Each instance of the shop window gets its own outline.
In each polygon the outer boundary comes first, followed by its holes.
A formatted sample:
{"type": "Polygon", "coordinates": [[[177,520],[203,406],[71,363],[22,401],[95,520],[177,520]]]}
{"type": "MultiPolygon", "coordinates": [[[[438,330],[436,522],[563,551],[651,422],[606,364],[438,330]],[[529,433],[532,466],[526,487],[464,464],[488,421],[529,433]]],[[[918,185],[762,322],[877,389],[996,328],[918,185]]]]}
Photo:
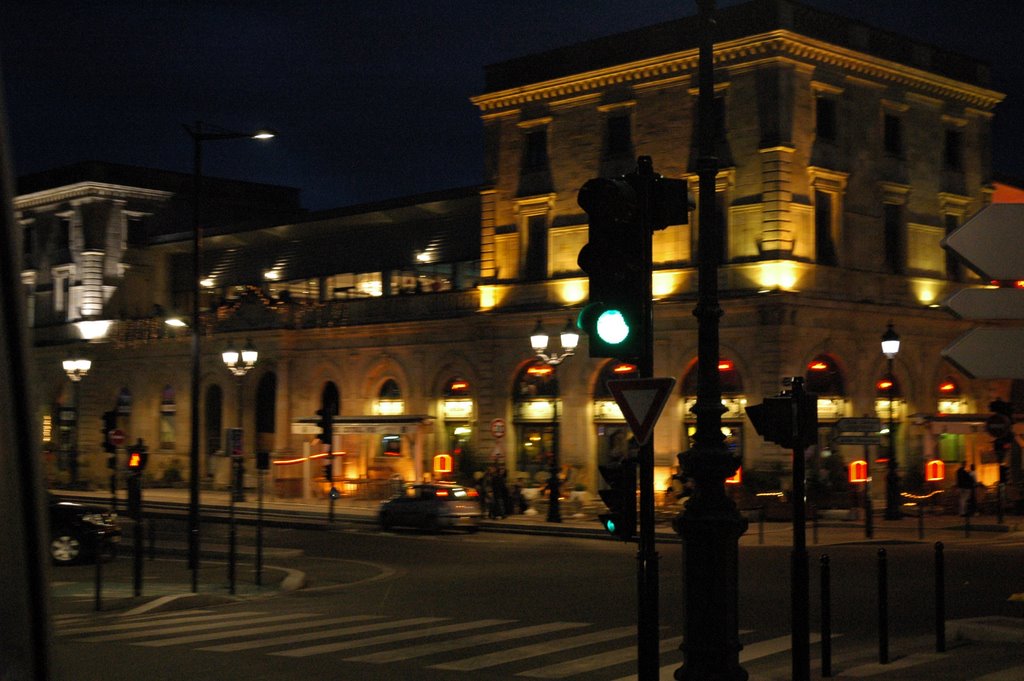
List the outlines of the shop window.
{"type": "Polygon", "coordinates": [[[389,434],[381,436],[381,447],[380,456],[387,458],[392,458],[401,457],[401,436],[396,434],[389,434]]]}
{"type": "Polygon", "coordinates": [[[554,366],[548,365],[538,360],[524,365],[515,379],[513,396],[515,411],[514,416],[516,441],[515,445],[516,469],[526,473],[532,480],[538,475],[546,475],[557,439],[557,431],[559,427],[560,405],[557,373],[554,366]]]}

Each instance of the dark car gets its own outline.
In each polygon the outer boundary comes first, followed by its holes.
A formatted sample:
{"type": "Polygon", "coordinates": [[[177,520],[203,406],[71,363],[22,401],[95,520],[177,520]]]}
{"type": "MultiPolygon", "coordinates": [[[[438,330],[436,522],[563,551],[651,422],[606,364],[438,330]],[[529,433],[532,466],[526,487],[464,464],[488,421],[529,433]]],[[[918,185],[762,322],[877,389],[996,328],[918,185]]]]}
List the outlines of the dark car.
{"type": "Polygon", "coordinates": [[[63,501],[51,496],[48,501],[50,536],[49,551],[52,561],[57,564],[68,564],[89,558],[95,559],[111,553],[121,538],[121,530],[116,523],[117,515],[103,507],[63,501]]]}
{"type": "Polygon", "coordinates": [[[446,528],[461,528],[473,533],[477,530],[481,512],[478,494],[475,489],[454,484],[436,483],[406,484],[402,493],[382,503],[379,514],[381,527],[386,530],[396,526],[413,527],[435,530],[446,528]]]}

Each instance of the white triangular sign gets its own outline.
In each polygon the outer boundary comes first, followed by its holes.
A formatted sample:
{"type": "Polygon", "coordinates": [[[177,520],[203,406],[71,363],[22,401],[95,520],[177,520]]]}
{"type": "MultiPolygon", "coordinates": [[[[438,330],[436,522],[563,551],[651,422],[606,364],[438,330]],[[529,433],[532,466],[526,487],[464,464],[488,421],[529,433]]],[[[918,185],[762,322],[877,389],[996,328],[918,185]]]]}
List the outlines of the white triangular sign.
{"type": "Polygon", "coordinates": [[[658,377],[660,378],[612,379],[607,381],[608,387],[631,429],[638,445],[646,444],[675,384],[675,379],[670,377],[658,377]]]}

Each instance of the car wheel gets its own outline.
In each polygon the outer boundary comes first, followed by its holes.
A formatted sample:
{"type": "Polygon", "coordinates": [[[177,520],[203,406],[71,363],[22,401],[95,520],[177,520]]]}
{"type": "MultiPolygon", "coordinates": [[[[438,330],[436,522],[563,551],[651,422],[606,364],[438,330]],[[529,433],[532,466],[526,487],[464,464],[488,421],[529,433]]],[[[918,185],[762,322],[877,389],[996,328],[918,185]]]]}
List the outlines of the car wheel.
{"type": "Polygon", "coordinates": [[[56,535],[52,538],[50,546],[50,554],[53,562],[60,564],[68,564],[74,562],[81,556],[82,548],[78,538],[63,530],[56,533],[56,535]]]}
{"type": "Polygon", "coordinates": [[[387,531],[391,530],[393,526],[393,520],[390,513],[385,512],[380,514],[380,523],[382,530],[387,531]]]}

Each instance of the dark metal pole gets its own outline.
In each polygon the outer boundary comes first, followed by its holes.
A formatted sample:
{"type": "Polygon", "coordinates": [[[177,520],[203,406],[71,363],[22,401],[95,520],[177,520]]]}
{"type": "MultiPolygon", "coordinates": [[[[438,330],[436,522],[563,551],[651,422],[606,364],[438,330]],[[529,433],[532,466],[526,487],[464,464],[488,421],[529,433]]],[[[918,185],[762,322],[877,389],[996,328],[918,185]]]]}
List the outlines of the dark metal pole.
{"type": "MultiPolygon", "coordinates": [[[[97,551],[95,562],[94,589],[94,607],[95,611],[100,611],[102,607],[102,561],[97,551]]],[[[94,545],[99,547],[99,532],[96,532],[94,545]]]]}
{"type": "MultiPolygon", "coordinates": [[[[810,675],[809,610],[809,570],[806,543],[806,487],[805,480],[806,470],[804,448],[801,443],[792,451],[793,489],[793,548],[791,554],[791,603],[792,681],[809,681],[810,675]]],[[[792,433],[799,433],[802,404],[805,396],[802,377],[795,377],[792,382],[792,433]]]]}
{"type": "Polygon", "coordinates": [[[192,301],[191,387],[190,397],[191,438],[189,456],[189,469],[188,554],[189,567],[192,571],[192,593],[198,591],[200,537],[199,514],[199,411],[201,341],[200,316],[200,260],[201,224],[200,220],[202,181],[202,124],[197,120],[193,130],[187,128],[192,138],[194,155],[193,186],[192,301]]]}
{"type": "Polygon", "coordinates": [[[888,599],[887,576],[887,554],[885,548],[880,548],[877,554],[878,615],[879,664],[885,664],[889,663],[888,634],[888,599]]]}
{"type": "MultiPolygon", "coordinates": [[[[235,506],[242,480],[240,463],[242,456],[242,452],[232,452],[232,468],[231,483],[229,487],[229,558],[228,567],[229,593],[234,595],[236,591],[236,567],[237,531],[235,515],[235,506]]],[[[243,419],[244,413],[242,402],[244,394],[243,386],[244,374],[239,374],[236,379],[237,385],[237,422],[239,430],[243,432],[240,440],[244,443],[243,419]]]]}
{"type": "Polygon", "coordinates": [[[935,614],[936,652],[946,652],[945,624],[945,581],[944,558],[944,543],[938,540],[935,544],[935,614]]]}
{"type": "Polygon", "coordinates": [[[894,422],[895,379],[893,375],[893,356],[887,356],[889,386],[888,390],[889,402],[889,418],[888,422],[889,454],[887,465],[885,520],[899,520],[901,516],[899,505],[899,480],[897,470],[898,466],[896,456],[896,438],[894,422]]]}
{"type": "Polygon", "coordinates": [[[747,523],[725,491],[724,479],[733,475],[739,463],[726,449],[720,421],[724,411],[718,370],[719,342],[718,263],[721,256],[722,234],[716,218],[716,188],[718,161],[715,155],[715,121],[713,59],[714,0],[698,0],[702,32],[699,47],[698,162],[700,220],[698,247],[698,303],[693,313],[698,319],[698,391],[694,411],[697,424],[693,447],[679,456],[682,473],[694,480],[694,490],[682,514],[674,520],[673,527],[683,540],[685,617],[682,667],[675,671],[676,681],[746,681],[748,674],[739,663],[738,596],[738,539],[747,530],[747,523]]]}
{"type": "MultiPolygon", "coordinates": [[[[639,449],[638,456],[639,491],[639,538],[637,555],[638,601],[638,678],[642,681],[656,681],[659,677],[659,557],[656,550],[654,520],[654,451],[653,440],[649,438],[639,449]]],[[[643,155],[638,161],[638,170],[640,193],[639,199],[643,261],[641,276],[644,282],[643,302],[642,351],[638,367],[640,378],[654,378],[653,346],[653,304],[651,271],[653,222],[652,217],[652,192],[655,175],[651,158],[643,155]]]]}
{"type": "Polygon", "coordinates": [[[546,521],[560,523],[562,519],[560,512],[560,483],[559,479],[560,459],[560,445],[558,411],[558,405],[560,398],[560,389],[559,394],[554,396],[553,401],[552,444],[552,454],[550,462],[549,491],[549,503],[546,521]]]}
{"type": "Polygon", "coordinates": [[[142,486],[141,473],[136,473],[135,476],[137,478],[135,483],[138,487],[138,495],[139,503],[137,508],[133,533],[133,587],[134,597],[142,596],[143,574],[144,534],[144,518],[142,508],[142,486]]]}
{"type": "Polygon", "coordinates": [[[830,560],[828,555],[822,555],[820,559],[820,593],[821,603],[820,607],[821,627],[821,676],[826,677],[832,677],[831,662],[831,631],[830,560]]]}
{"type": "Polygon", "coordinates": [[[264,490],[265,470],[261,469],[257,470],[258,497],[257,512],[256,535],[255,582],[257,586],[262,586],[262,567],[263,529],[262,525],[263,511],[263,500],[264,490]]]}

